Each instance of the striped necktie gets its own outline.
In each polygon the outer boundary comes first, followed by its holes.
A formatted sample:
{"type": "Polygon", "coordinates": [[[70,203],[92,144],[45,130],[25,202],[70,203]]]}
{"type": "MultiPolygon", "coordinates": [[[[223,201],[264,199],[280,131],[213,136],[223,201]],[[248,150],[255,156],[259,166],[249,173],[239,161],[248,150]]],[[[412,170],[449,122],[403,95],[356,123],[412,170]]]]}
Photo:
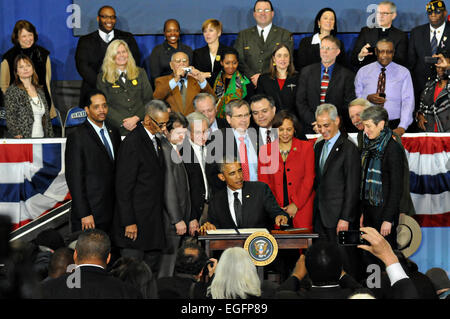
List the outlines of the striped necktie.
{"type": "Polygon", "coordinates": [[[328,69],[325,69],[322,78],[321,85],[320,98],[320,102],[321,104],[325,103],[325,99],[327,90],[328,89],[329,81],[328,69]]]}
{"type": "Polygon", "coordinates": [[[433,34],[433,36],[430,44],[431,46],[431,51],[432,55],[436,54],[437,48],[437,44],[436,29],[433,34]]]}

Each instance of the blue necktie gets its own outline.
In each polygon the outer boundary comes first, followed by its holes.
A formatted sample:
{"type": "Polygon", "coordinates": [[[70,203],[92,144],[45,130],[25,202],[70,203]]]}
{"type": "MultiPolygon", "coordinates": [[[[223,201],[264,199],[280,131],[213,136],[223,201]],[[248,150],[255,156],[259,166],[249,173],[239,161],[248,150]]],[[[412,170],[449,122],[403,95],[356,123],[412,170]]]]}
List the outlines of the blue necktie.
{"type": "Polygon", "coordinates": [[[104,130],[103,127],[100,131],[101,137],[109,156],[112,161],[113,159],[113,157],[111,149],[107,140],[104,134],[104,130]]]}
{"type": "Polygon", "coordinates": [[[324,144],[321,155],[319,165],[321,174],[323,171],[323,170],[328,154],[328,149],[329,141],[326,141],[324,144]]]}
{"type": "Polygon", "coordinates": [[[437,48],[437,44],[436,31],[434,31],[433,37],[431,41],[431,51],[432,55],[436,54],[437,48]]]}

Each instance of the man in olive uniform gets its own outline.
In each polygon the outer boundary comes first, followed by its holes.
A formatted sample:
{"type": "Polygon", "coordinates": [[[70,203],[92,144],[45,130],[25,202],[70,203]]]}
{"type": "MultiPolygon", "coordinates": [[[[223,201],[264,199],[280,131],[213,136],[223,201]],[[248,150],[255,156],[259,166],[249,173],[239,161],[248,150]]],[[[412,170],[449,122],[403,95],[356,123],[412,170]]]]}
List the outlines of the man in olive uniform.
{"type": "Polygon", "coordinates": [[[291,54],[293,53],[293,39],[291,33],[287,30],[276,26],[272,24],[274,13],[272,3],[268,0],[257,0],[254,6],[253,15],[256,21],[257,25],[239,32],[234,47],[238,51],[240,60],[239,65],[240,70],[249,78],[256,87],[260,73],[268,72],[272,53],[275,47],[279,44],[283,43],[289,47],[291,54]]]}

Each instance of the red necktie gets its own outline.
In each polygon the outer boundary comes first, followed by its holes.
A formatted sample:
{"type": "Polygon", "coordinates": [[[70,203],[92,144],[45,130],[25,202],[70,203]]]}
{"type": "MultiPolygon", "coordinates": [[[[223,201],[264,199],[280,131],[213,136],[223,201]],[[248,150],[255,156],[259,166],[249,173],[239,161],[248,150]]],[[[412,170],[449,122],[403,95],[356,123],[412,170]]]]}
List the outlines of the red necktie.
{"type": "Polygon", "coordinates": [[[329,76],[327,72],[327,69],[325,69],[323,75],[321,83],[320,104],[325,103],[326,92],[328,87],[329,81],[329,76]]]}
{"type": "Polygon", "coordinates": [[[381,68],[381,71],[379,75],[377,86],[377,92],[375,93],[385,93],[386,73],[385,75],[385,72],[386,68],[382,67],[384,68],[381,68]]]}
{"type": "Polygon", "coordinates": [[[243,173],[243,177],[245,181],[249,181],[250,179],[249,173],[249,169],[247,153],[246,145],[244,141],[244,137],[239,137],[240,144],[239,147],[239,154],[241,161],[241,165],[243,173]]]}

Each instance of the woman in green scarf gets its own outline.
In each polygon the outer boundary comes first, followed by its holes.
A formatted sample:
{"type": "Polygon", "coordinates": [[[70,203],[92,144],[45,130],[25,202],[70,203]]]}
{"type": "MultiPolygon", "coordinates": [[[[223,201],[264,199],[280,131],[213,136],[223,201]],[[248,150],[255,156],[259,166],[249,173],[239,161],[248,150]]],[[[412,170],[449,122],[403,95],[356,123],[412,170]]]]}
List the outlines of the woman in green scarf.
{"type": "Polygon", "coordinates": [[[361,162],[362,175],[360,197],[362,205],[363,218],[361,222],[364,226],[373,227],[382,234],[395,250],[397,246],[396,240],[397,236],[396,231],[398,224],[403,183],[402,154],[401,146],[392,138],[392,131],[388,126],[388,113],[383,107],[377,106],[373,106],[364,110],[361,115],[361,119],[364,126],[363,149],[362,147],[361,162]]]}
{"type": "Polygon", "coordinates": [[[248,99],[252,95],[253,89],[250,80],[237,70],[239,63],[237,51],[233,48],[228,48],[223,51],[223,56],[221,61],[222,69],[215,80],[213,90],[217,98],[216,108],[217,106],[217,118],[225,118],[225,105],[234,100],[248,99]]]}

